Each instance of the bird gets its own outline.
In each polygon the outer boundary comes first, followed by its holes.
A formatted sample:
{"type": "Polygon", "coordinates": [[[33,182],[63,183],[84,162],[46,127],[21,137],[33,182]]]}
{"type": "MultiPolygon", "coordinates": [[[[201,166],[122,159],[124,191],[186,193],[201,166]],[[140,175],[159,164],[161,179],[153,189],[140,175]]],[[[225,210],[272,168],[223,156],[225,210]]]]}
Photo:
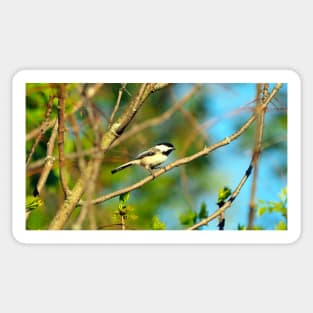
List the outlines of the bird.
{"type": "Polygon", "coordinates": [[[156,168],[164,162],[166,161],[169,155],[172,151],[176,150],[173,144],[166,142],[162,142],[147,150],[139,154],[132,160],[119,166],[111,171],[112,175],[130,166],[135,165],[139,165],[143,167],[154,177],[154,172],[151,170],[156,168]]]}

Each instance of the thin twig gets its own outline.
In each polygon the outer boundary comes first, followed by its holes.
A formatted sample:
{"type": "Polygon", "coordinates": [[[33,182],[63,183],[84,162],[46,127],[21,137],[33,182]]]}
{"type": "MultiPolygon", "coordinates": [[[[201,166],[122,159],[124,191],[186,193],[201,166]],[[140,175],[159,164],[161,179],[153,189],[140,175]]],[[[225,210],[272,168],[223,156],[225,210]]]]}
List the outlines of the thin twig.
{"type": "MultiPolygon", "coordinates": [[[[79,131],[79,127],[76,119],[74,115],[70,115],[72,116],[69,116],[69,121],[72,127],[72,130],[75,137],[75,141],[76,149],[78,157],[78,166],[81,172],[85,169],[86,163],[83,153],[82,143],[80,139],[79,131]]],[[[69,158],[67,154],[66,159],[68,159],[69,158]]]]}
{"type": "MultiPolygon", "coordinates": [[[[244,111],[249,111],[249,112],[253,111],[249,108],[241,107],[225,114],[219,117],[217,117],[211,118],[200,125],[199,124],[199,128],[198,128],[193,128],[187,137],[185,138],[183,146],[180,152],[181,155],[185,155],[188,149],[198,136],[200,134],[198,129],[201,128],[205,134],[204,130],[212,127],[216,124],[221,120],[224,120],[225,118],[229,118],[244,111]]],[[[206,140],[207,142],[209,139],[207,135],[206,140]]]]}
{"type": "Polygon", "coordinates": [[[120,88],[119,89],[117,100],[111,115],[109,119],[108,126],[109,129],[112,125],[114,117],[119,108],[120,103],[121,101],[122,95],[126,87],[127,83],[122,83],[120,88]]]}
{"type": "MultiPolygon", "coordinates": [[[[262,102],[266,100],[265,94],[262,100],[262,84],[257,84],[257,100],[255,110],[257,116],[256,123],[255,141],[253,151],[252,153],[254,169],[252,179],[250,199],[249,206],[248,221],[248,225],[247,229],[252,231],[255,217],[255,207],[256,189],[257,181],[259,166],[259,159],[261,151],[263,135],[264,123],[265,108],[262,109],[262,102]]],[[[267,88],[263,88],[267,93],[268,89],[268,84],[264,84],[267,88]]]]}
{"type": "Polygon", "coordinates": [[[188,182],[187,178],[186,167],[181,167],[180,178],[181,176],[180,183],[181,181],[182,192],[184,197],[188,204],[190,208],[194,207],[194,204],[191,196],[188,190],[188,182]]]}
{"type": "MultiPolygon", "coordinates": [[[[73,152],[66,155],[66,161],[87,156],[91,156],[97,152],[99,150],[96,148],[88,148],[90,149],[83,150],[80,152],[73,152]]],[[[46,158],[43,158],[33,162],[29,165],[28,170],[35,170],[42,167],[45,164],[46,158]]]]}
{"type": "Polygon", "coordinates": [[[59,163],[59,169],[61,185],[64,193],[65,197],[69,194],[69,190],[66,179],[64,164],[65,160],[64,153],[64,140],[65,124],[64,120],[65,104],[65,95],[66,91],[65,84],[59,84],[58,95],[58,109],[57,107],[58,115],[58,141],[59,163]]]}
{"type": "Polygon", "coordinates": [[[190,124],[191,125],[190,129],[195,130],[202,138],[204,142],[208,142],[209,139],[208,136],[204,130],[198,122],[196,118],[188,111],[183,108],[180,108],[180,111],[186,119],[190,124]]]}

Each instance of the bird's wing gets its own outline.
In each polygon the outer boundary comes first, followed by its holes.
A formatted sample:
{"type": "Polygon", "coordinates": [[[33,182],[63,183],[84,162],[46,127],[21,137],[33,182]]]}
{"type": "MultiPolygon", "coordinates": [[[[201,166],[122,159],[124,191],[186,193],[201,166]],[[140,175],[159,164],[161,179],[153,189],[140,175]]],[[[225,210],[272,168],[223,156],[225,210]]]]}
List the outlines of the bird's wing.
{"type": "Polygon", "coordinates": [[[155,148],[151,148],[151,149],[145,151],[139,154],[135,157],[135,160],[141,159],[145,157],[154,155],[157,152],[155,148]]]}

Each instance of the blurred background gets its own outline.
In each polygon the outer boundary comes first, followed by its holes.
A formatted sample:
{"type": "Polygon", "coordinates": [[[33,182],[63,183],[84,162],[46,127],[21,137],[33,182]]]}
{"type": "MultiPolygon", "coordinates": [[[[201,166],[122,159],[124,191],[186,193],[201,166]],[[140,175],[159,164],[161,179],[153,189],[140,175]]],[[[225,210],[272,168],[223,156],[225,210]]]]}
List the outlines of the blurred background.
{"type": "MultiPolygon", "coordinates": [[[[257,94],[257,85],[250,83],[240,84],[173,84],[150,95],[129,126],[105,155],[93,186],[92,193],[89,197],[93,199],[128,186],[147,176],[147,172],[143,168],[134,166],[112,175],[110,170],[133,158],[139,153],[160,142],[171,142],[177,149],[171,154],[167,163],[195,153],[231,135],[239,129],[254,112],[257,94]]],[[[131,192],[126,202],[126,229],[142,230],[147,229],[185,229],[211,214],[218,208],[217,201],[219,190],[227,186],[233,191],[249,167],[255,140],[255,122],[239,138],[204,157],[199,158],[188,164],[173,169],[142,187],[131,192]]],[[[119,109],[115,114],[114,121],[118,118],[140,88],[140,84],[66,84],[65,111],[65,132],[64,145],[66,178],[70,189],[74,186],[85,167],[87,161],[93,158],[102,134],[107,130],[115,103],[121,93],[119,109]]],[[[282,230],[287,228],[287,85],[285,84],[268,107],[265,117],[264,134],[256,187],[256,213],[252,229],[266,230],[273,229],[282,230]]],[[[47,160],[47,146],[53,131],[53,121],[57,118],[58,94],[59,84],[30,84],[26,85],[26,129],[27,145],[26,158],[29,162],[27,168],[26,196],[31,199],[43,171],[44,165],[47,160]]],[[[31,210],[26,223],[27,229],[47,229],[51,221],[64,201],[60,180],[57,142],[53,148],[54,164],[40,193],[41,204],[31,210]]],[[[100,204],[94,205],[90,204],[83,210],[82,205],[76,208],[66,225],[65,229],[121,229],[119,209],[121,202],[117,197],[100,204]]],[[[225,230],[243,230],[247,229],[252,183],[252,174],[225,215],[225,230]]],[[[202,226],[199,230],[217,230],[218,221],[214,220],[206,226],[202,226]]],[[[276,84],[269,84],[270,91],[276,84]]]]}

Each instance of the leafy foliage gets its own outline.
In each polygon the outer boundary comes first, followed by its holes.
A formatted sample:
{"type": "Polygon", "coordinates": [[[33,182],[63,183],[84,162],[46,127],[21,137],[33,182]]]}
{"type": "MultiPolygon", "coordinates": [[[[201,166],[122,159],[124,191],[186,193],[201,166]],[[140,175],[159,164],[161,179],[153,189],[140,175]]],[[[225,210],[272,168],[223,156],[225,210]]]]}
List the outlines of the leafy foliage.
{"type": "Polygon", "coordinates": [[[195,224],[205,218],[208,217],[209,212],[207,210],[206,204],[203,202],[200,207],[200,210],[197,212],[193,210],[189,209],[185,212],[180,214],[179,218],[180,220],[181,225],[183,225],[187,227],[189,227],[195,224]]]}
{"type": "Polygon", "coordinates": [[[152,218],[152,229],[155,230],[165,230],[166,228],[166,224],[162,222],[161,221],[157,215],[154,215],[152,218]]]}
{"type": "Polygon", "coordinates": [[[260,200],[258,201],[257,210],[259,221],[262,222],[262,217],[266,217],[266,215],[270,214],[274,214],[278,215],[279,221],[274,225],[274,229],[279,230],[286,230],[287,228],[287,189],[285,186],[278,195],[279,201],[268,201],[260,200]]]}
{"type": "Polygon", "coordinates": [[[225,187],[220,189],[218,193],[218,197],[217,204],[220,204],[224,203],[231,194],[231,189],[229,187],[225,186],[225,187]]]}

